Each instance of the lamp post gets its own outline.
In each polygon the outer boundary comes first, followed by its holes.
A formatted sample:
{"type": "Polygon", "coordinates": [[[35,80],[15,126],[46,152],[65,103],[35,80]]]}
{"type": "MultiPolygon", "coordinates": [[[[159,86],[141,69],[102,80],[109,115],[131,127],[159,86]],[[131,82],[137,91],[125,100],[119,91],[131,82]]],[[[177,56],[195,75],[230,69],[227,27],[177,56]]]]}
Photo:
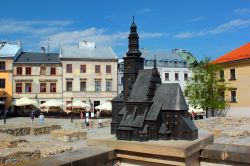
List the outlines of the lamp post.
{"type": "Polygon", "coordinates": [[[71,97],[71,123],[73,123],[73,97],[71,97]]]}

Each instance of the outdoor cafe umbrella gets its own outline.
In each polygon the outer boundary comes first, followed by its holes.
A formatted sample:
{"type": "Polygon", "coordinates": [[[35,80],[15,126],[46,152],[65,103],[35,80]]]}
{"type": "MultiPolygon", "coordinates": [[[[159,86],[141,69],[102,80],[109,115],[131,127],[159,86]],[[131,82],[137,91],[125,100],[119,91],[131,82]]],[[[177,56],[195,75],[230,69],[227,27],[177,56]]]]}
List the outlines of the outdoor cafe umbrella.
{"type": "Polygon", "coordinates": [[[67,105],[67,107],[80,108],[78,109],[83,108],[90,107],[90,105],[89,105],[84,102],[77,100],[79,101],[74,101],[74,102],[67,105]]]}
{"type": "Polygon", "coordinates": [[[112,110],[112,107],[111,102],[106,102],[100,105],[95,107],[95,109],[101,110],[110,111],[112,110]]]}
{"type": "Polygon", "coordinates": [[[193,112],[196,113],[203,113],[205,111],[203,109],[196,107],[189,106],[189,110],[187,110],[191,113],[193,112]]]}
{"type": "Polygon", "coordinates": [[[42,111],[47,111],[48,112],[50,107],[62,107],[63,105],[63,103],[62,102],[57,100],[51,99],[52,100],[48,100],[44,103],[40,105],[40,108],[44,108],[44,107],[47,109],[43,110],[45,109],[42,109],[42,111]]]}
{"type": "Polygon", "coordinates": [[[17,99],[12,103],[13,105],[20,106],[33,105],[37,105],[37,101],[33,99],[28,99],[30,98],[22,97],[24,98],[17,99]]]}
{"type": "Polygon", "coordinates": [[[50,100],[49,100],[44,103],[39,106],[41,107],[62,107],[63,103],[57,100],[52,99],[50,100]]]}

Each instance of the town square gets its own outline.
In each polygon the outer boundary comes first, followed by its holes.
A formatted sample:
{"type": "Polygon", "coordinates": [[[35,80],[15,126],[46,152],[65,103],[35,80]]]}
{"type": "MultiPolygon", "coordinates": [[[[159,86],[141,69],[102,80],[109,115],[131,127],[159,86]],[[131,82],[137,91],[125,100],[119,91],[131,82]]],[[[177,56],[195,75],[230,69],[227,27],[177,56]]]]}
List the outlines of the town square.
{"type": "Polygon", "coordinates": [[[204,1],[192,0],[187,2],[182,0],[172,1],[157,0],[121,1],[84,1],[76,0],[34,1],[30,0],[24,1],[11,0],[1,2],[0,37],[0,165],[43,166],[71,165],[124,166],[161,166],[166,165],[205,166],[250,165],[250,51],[249,35],[250,19],[250,3],[244,0],[234,1],[204,1]]]}

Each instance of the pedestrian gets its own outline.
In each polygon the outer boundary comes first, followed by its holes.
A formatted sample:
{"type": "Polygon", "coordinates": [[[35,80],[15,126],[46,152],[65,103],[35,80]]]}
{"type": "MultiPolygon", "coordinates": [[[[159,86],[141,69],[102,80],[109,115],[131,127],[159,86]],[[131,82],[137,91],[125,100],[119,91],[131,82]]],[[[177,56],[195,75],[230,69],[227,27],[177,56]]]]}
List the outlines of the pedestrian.
{"type": "Polygon", "coordinates": [[[46,123],[44,122],[45,120],[44,115],[41,113],[39,116],[40,123],[42,124],[46,123]]]}
{"type": "Polygon", "coordinates": [[[87,115],[85,119],[86,128],[88,128],[89,124],[89,119],[87,115]]]}
{"type": "Polygon", "coordinates": [[[80,113],[80,118],[83,119],[83,112],[80,113]]]}
{"type": "Polygon", "coordinates": [[[6,121],[8,113],[9,112],[7,108],[4,113],[4,124],[6,124],[6,121]]]}
{"type": "Polygon", "coordinates": [[[0,119],[1,119],[3,112],[2,108],[1,110],[0,108],[0,119]]]}
{"type": "Polygon", "coordinates": [[[32,124],[34,121],[35,116],[34,111],[35,110],[33,110],[30,115],[31,121],[32,124]]]}
{"type": "Polygon", "coordinates": [[[99,116],[98,121],[98,127],[101,128],[103,127],[102,120],[99,116]]]}

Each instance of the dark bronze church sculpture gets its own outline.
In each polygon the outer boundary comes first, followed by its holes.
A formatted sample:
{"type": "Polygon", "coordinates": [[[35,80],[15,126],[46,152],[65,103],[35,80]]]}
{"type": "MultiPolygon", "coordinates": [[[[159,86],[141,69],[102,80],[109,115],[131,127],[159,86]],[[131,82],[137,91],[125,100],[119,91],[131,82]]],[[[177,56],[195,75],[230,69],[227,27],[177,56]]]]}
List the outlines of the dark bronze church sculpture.
{"type": "Polygon", "coordinates": [[[188,115],[188,109],[189,109],[180,87],[178,83],[162,84],[160,76],[156,67],[156,61],[153,69],[144,70],[144,58],[141,57],[141,53],[139,49],[139,38],[137,32],[137,28],[133,19],[130,29],[129,40],[129,49],[124,58],[124,92],[120,94],[112,100],[112,111],[111,134],[116,134],[117,139],[122,140],[133,140],[137,141],[177,139],[178,140],[195,140],[198,136],[198,130],[188,115]]]}

